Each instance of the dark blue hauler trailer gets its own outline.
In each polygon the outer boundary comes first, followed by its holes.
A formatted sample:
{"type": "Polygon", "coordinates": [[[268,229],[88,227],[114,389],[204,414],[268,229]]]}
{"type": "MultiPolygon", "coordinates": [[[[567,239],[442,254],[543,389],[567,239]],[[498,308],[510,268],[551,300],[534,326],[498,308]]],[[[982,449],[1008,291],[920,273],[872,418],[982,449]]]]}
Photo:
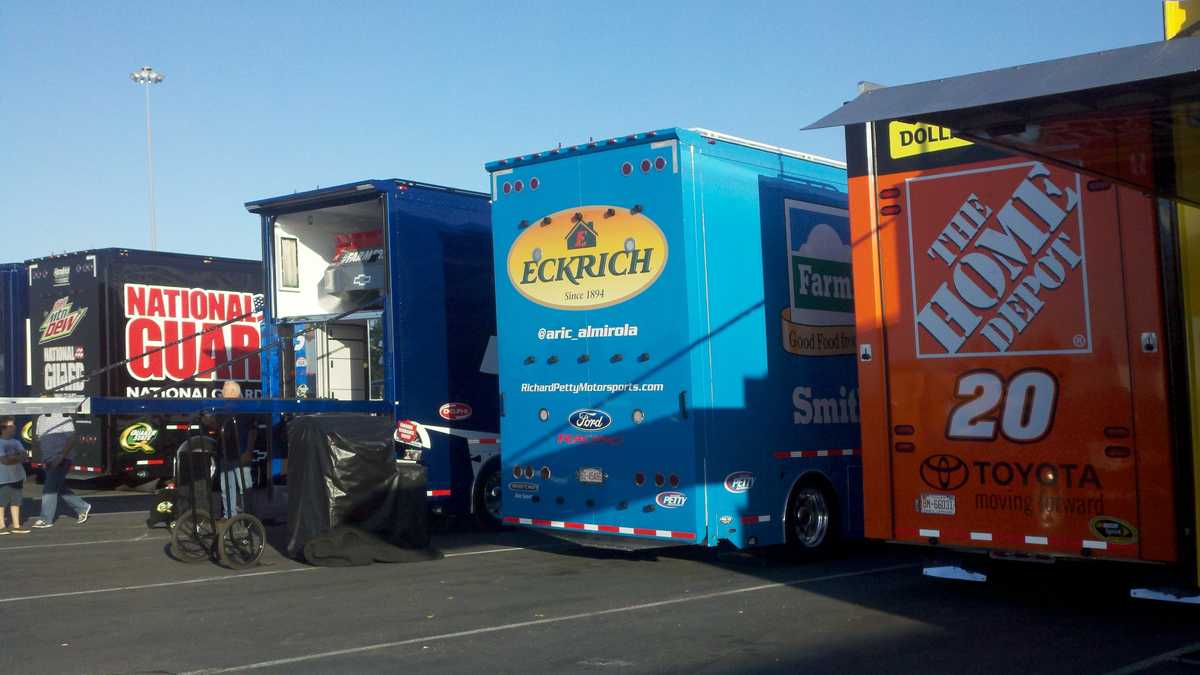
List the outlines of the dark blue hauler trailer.
{"type": "Polygon", "coordinates": [[[501,388],[504,399],[503,520],[602,545],[626,548],[684,543],[749,547],[788,542],[809,553],[862,533],[862,498],[849,226],[844,164],[705,130],[671,128],[550,150],[488,163],[492,186],[501,388]]]}
{"type": "Polygon", "coordinates": [[[0,397],[14,397],[27,396],[28,388],[26,380],[27,350],[25,342],[28,298],[25,266],[20,263],[0,264],[0,397]]]}
{"type": "Polygon", "coordinates": [[[435,513],[474,514],[483,522],[495,522],[499,513],[499,400],[494,348],[495,324],[489,195],[410,181],[390,179],[365,181],[247,203],[247,210],[261,216],[266,297],[262,327],[264,346],[279,341],[279,348],[263,352],[263,398],[278,401],[276,416],[336,410],[375,413],[393,418],[398,451],[420,458],[428,468],[428,498],[435,513]]]}

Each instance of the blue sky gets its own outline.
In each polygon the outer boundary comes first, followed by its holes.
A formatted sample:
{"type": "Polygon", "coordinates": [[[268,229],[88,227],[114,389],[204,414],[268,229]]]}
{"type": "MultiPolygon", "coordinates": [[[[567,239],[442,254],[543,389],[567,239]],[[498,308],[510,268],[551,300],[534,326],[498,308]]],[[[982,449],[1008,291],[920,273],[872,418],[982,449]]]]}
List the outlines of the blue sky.
{"type": "Polygon", "coordinates": [[[845,158],[840,131],[800,132],[800,128],[853,97],[858,80],[897,84],[1152,41],[1162,38],[1159,0],[1098,2],[810,2],[451,2],[228,3],[214,0],[202,3],[98,2],[29,2],[0,4],[0,263],[89,247],[148,247],[144,100],[128,73],[147,63],[167,76],[152,92],[159,248],[179,252],[258,258],[257,220],[241,206],[249,200],[368,178],[407,178],[471,189],[486,190],[485,161],[587,140],[669,126],[700,126],[836,158],[845,158]]]}

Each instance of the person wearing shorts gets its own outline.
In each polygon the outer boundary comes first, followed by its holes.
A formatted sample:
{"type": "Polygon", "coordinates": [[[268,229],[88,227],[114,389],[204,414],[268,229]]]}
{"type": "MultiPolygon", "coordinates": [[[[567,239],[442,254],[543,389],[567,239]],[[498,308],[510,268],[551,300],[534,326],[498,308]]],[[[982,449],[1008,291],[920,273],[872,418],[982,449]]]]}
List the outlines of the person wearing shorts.
{"type": "Polygon", "coordinates": [[[16,425],[13,417],[0,417],[0,535],[15,534],[28,534],[30,530],[22,528],[20,510],[23,494],[23,481],[26,476],[22,462],[26,459],[26,451],[20,441],[16,438],[16,425]],[[8,522],[4,521],[7,514],[8,522]]]}

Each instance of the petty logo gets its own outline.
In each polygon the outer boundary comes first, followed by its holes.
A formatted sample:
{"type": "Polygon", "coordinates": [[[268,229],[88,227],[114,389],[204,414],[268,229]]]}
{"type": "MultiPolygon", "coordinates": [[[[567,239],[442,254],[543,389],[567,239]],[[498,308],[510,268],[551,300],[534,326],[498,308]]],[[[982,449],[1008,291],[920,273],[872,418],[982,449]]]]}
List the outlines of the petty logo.
{"type": "Polygon", "coordinates": [[[469,418],[473,413],[473,409],[469,404],[456,402],[442,404],[439,409],[439,416],[450,421],[463,420],[469,418]]]}
{"type": "Polygon", "coordinates": [[[142,452],[152,455],[155,451],[153,444],[158,434],[158,430],[146,422],[137,422],[124,429],[119,437],[119,446],[127,452],[142,452]]]}
{"type": "Polygon", "coordinates": [[[668,245],[662,230],[640,211],[622,207],[584,206],[556,212],[534,221],[517,237],[509,251],[507,265],[509,278],[515,289],[528,299],[543,306],[571,310],[582,310],[615,305],[635,297],[651,286],[661,274],[667,263],[668,245]]]}
{"type": "Polygon", "coordinates": [[[589,432],[600,431],[610,426],[612,419],[611,415],[601,410],[587,409],[581,409],[571,413],[568,419],[569,424],[573,427],[580,430],[589,432]]]}
{"type": "Polygon", "coordinates": [[[674,491],[658,493],[655,500],[660,507],[670,509],[679,508],[685,505],[687,498],[683,493],[674,491]]]}
{"type": "Polygon", "coordinates": [[[755,480],[754,474],[747,471],[739,471],[728,474],[724,481],[724,487],[728,492],[737,494],[747,492],[753,487],[755,480]]]}

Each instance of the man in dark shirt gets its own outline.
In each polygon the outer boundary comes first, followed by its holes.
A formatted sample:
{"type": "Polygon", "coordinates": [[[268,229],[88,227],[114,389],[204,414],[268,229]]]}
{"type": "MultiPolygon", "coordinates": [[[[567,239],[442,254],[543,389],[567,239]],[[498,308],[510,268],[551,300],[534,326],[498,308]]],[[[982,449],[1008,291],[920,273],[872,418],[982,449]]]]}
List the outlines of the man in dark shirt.
{"type": "MultiPolygon", "coordinates": [[[[253,415],[230,415],[219,420],[220,478],[222,501],[226,518],[231,518],[239,512],[238,500],[243,491],[251,486],[251,478],[250,465],[257,432],[257,423],[253,415]]],[[[225,398],[241,398],[241,387],[234,381],[225,381],[221,394],[225,398]]]]}

